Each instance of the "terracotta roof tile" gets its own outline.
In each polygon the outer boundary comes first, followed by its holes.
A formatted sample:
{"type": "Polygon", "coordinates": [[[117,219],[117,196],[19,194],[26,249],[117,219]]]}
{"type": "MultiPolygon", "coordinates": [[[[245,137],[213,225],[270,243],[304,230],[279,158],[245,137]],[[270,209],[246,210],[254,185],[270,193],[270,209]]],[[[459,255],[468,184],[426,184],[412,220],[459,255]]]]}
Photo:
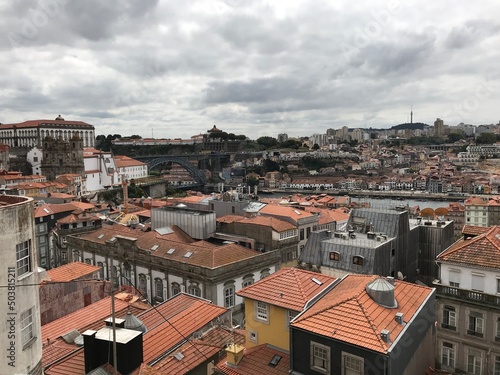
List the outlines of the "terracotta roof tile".
{"type": "Polygon", "coordinates": [[[475,236],[480,235],[490,230],[490,227],[477,226],[473,225],[465,224],[462,230],[462,234],[467,235],[475,236]]]}
{"type": "Polygon", "coordinates": [[[257,282],[238,291],[237,295],[247,298],[257,300],[288,309],[296,311],[302,311],[305,305],[309,300],[336,280],[335,278],[322,274],[295,268],[284,268],[257,282]],[[312,280],[315,279],[322,283],[321,285],[312,280]]]}
{"type": "Polygon", "coordinates": [[[403,313],[405,321],[410,321],[419,310],[421,306],[435,289],[395,280],[395,298],[398,304],[398,309],[386,308],[376,303],[366,292],[365,288],[368,283],[378,278],[378,276],[354,275],[348,275],[342,279],[338,285],[324,295],[321,299],[305,312],[297,317],[292,326],[306,330],[321,335],[375,351],[385,353],[391,344],[382,340],[380,335],[382,330],[386,329],[390,331],[392,341],[396,340],[403,330],[404,326],[395,321],[395,314],[399,312],[403,313]]]}
{"type": "Polygon", "coordinates": [[[296,227],[290,223],[271,216],[263,216],[259,215],[252,217],[248,217],[233,215],[227,215],[217,219],[218,222],[227,223],[236,222],[240,224],[249,224],[270,227],[277,232],[284,232],[290,230],[296,229],[296,227]],[[228,216],[226,220],[226,216],[228,216]]]}
{"type": "Polygon", "coordinates": [[[47,273],[50,278],[50,281],[57,282],[66,282],[83,278],[87,276],[90,277],[94,273],[100,271],[101,267],[88,264],[80,262],[73,262],[62,266],[48,270],[47,273]]]}
{"type": "Polygon", "coordinates": [[[146,232],[116,224],[109,226],[104,226],[95,231],[84,234],[79,237],[80,239],[97,243],[105,244],[113,237],[121,236],[135,240],[138,247],[145,251],[151,252],[152,256],[180,261],[184,263],[211,268],[215,268],[241,260],[261,256],[262,254],[254,250],[248,249],[240,245],[234,244],[228,244],[221,246],[215,245],[206,241],[195,241],[188,236],[177,227],[171,227],[175,232],[171,234],[161,235],[155,231],[146,232]],[[155,250],[151,250],[154,245],[159,245],[155,250]],[[172,253],[171,249],[175,249],[172,253]]]}
{"type": "Polygon", "coordinates": [[[439,262],[450,262],[468,266],[472,266],[498,270],[500,269],[500,226],[489,227],[485,233],[483,233],[467,240],[462,239],[458,241],[449,248],[437,256],[436,260],[439,262]]]}
{"type": "Polygon", "coordinates": [[[281,375],[289,374],[289,354],[277,348],[272,347],[265,344],[263,344],[252,348],[244,350],[243,357],[237,366],[228,365],[225,358],[216,365],[216,367],[221,373],[229,375],[253,375],[258,374],[281,375]],[[275,355],[281,356],[281,358],[276,366],[268,365],[275,355]]]}

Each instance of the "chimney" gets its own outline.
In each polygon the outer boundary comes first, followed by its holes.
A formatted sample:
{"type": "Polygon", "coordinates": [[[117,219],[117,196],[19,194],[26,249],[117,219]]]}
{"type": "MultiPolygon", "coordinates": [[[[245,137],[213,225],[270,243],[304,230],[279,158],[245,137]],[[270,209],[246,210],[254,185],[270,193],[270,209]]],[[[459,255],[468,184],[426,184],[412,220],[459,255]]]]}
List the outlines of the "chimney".
{"type": "Polygon", "coordinates": [[[404,324],[404,314],[400,312],[396,313],[395,317],[395,321],[400,324],[404,324]]]}
{"type": "MultiPolygon", "coordinates": [[[[128,374],[139,368],[143,361],[143,341],[142,332],[118,327],[118,325],[123,326],[126,320],[122,319],[115,319],[117,324],[116,332],[116,353],[117,363],[113,364],[113,348],[112,341],[113,335],[111,326],[107,325],[98,331],[88,330],[83,333],[84,343],[84,352],[85,374],[109,362],[113,366],[122,374],[128,374]]],[[[105,324],[110,324],[111,318],[107,318],[105,324]]]]}
{"type": "Polygon", "coordinates": [[[381,337],[384,342],[389,343],[390,343],[390,331],[385,329],[381,331],[381,337]]]}
{"type": "Polygon", "coordinates": [[[238,365],[241,360],[243,356],[244,347],[237,344],[230,344],[226,349],[227,360],[226,361],[228,365],[233,366],[238,366],[238,365]]]}

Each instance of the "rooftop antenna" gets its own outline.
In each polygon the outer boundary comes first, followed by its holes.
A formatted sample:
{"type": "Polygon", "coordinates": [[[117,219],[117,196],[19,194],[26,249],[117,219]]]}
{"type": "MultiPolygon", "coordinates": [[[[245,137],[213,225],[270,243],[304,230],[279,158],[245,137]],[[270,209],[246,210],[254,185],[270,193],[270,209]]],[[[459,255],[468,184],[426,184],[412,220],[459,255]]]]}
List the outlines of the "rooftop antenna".
{"type": "Polygon", "coordinates": [[[412,105],[411,105],[410,120],[411,118],[410,123],[413,124],[413,116],[412,105]]]}

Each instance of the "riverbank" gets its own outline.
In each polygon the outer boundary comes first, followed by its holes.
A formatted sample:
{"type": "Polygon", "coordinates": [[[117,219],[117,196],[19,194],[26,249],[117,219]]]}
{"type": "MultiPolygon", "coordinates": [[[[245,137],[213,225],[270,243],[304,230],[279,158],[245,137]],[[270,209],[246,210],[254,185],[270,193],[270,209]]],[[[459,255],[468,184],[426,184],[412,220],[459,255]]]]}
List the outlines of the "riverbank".
{"type": "MultiPolygon", "coordinates": [[[[453,194],[433,193],[429,193],[418,191],[382,191],[360,190],[347,191],[343,190],[311,190],[289,189],[261,189],[258,194],[266,195],[267,194],[287,196],[293,194],[299,194],[310,195],[325,194],[333,196],[349,196],[353,198],[367,198],[382,199],[399,200],[403,201],[407,200],[424,201],[434,200],[435,201],[463,201],[469,197],[469,194],[463,194],[457,195],[453,194]]],[[[492,196],[487,195],[482,195],[482,197],[489,198],[492,196]]]]}

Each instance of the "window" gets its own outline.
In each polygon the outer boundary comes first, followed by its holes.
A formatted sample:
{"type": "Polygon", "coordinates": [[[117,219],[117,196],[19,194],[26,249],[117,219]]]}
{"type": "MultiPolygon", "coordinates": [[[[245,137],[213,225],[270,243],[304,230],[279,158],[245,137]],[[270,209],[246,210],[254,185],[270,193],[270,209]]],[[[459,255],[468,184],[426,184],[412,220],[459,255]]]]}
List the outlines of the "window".
{"type": "Polygon", "coordinates": [[[354,265],[356,265],[363,266],[364,262],[364,258],[360,256],[353,256],[352,261],[354,265]]]}
{"type": "Polygon", "coordinates": [[[468,327],[468,331],[466,332],[470,335],[471,335],[479,337],[483,337],[483,314],[481,313],[471,311],[469,314],[468,327]]]}
{"type": "Polygon", "coordinates": [[[249,274],[249,275],[244,276],[242,284],[242,288],[246,287],[253,284],[254,283],[254,279],[253,274],[249,274]]]}
{"type": "Polygon", "coordinates": [[[31,255],[31,240],[28,240],[16,245],[17,272],[18,277],[23,275],[31,271],[31,263],[30,259],[31,255]]]}
{"type": "Polygon", "coordinates": [[[261,275],[260,278],[261,280],[270,275],[270,269],[265,269],[261,271],[261,275]]]}
{"type": "Polygon", "coordinates": [[[307,227],[309,228],[306,228],[306,238],[309,238],[310,236],[311,231],[311,227],[307,227]]]}
{"type": "Polygon", "coordinates": [[[471,289],[475,291],[478,291],[483,292],[484,290],[484,275],[480,274],[472,274],[471,276],[472,278],[471,289]]]}
{"type": "Polygon", "coordinates": [[[441,327],[447,329],[456,330],[456,311],[454,307],[452,306],[446,305],[443,307],[443,311],[442,322],[441,327]]]}
{"type": "Polygon", "coordinates": [[[86,258],[85,261],[85,263],[91,265],[92,264],[92,260],[90,258],[86,258]]]}
{"type": "Polygon", "coordinates": [[[300,229],[299,235],[299,239],[300,241],[304,240],[304,229],[300,229]]]}
{"type": "Polygon", "coordinates": [[[139,274],[139,292],[141,293],[142,297],[146,298],[148,297],[147,290],[147,278],[145,274],[139,274]]]}
{"type": "Polygon", "coordinates": [[[500,375],[500,356],[495,356],[494,369],[494,375],[500,375]]]}
{"type": "Polygon", "coordinates": [[[34,337],[33,316],[32,311],[33,313],[33,311],[32,307],[22,313],[21,316],[21,338],[23,347],[29,343],[34,337]]]}
{"type": "Polygon", "coordinates": [[[99,279],[104,279],[104,267],[103,262],[97,262],[97,266],[100,267],[99,272],[99,279]]]}
{"type": "Polygon", "coordinates": [[[446,367],[454,368],[455,366],[455,351],[454,346],[452,343],[444,342],[442,344],[442,350],[441,361],[443,366],[448,366],[446,367]]]}
{"type": "Polygon", "coordinates": [[[173,282],[171,287],[172,295],[173,296],[174,296],[180,293],[181,291],[180,285],[179,284],[174,282],[174,284],[173,282]]]}
{"type": "Polygon", "coordinates": [[[255,307],[256,311],[255,312],[256,320],[266,322],[268,322],[269,314],[269,305],[266,303],[260,301],[256,301],[255,307]]]}
{"type": "Polygon", "coordinates": [[[114,288],[119,286],[119,275],[117,266],[112,266],[111,271],[112,280],[114,288]]]}
{"type": "Polygon", "coordinates": [[[458,288],[460,284],[460,271],[458,270],[449,269],[449,284],[451,287],[455,287],[458,288]]]}
{"type": "Polygon", "coordinates": [[[496,293],[499,294],[500,294],[500,280],[498,277],[496,280],[496,293]]]}
{"type": "Polygon", "coordinates": [[[256,331],[250,330],[249,331],[249,340],[255,343],[259,342],[258,341],[258,333],[256,331]]]}
{"type": "Polygon", "coordinates": [[[476,375],[480,375],[482,374],[481,369],[482,371],[482,362],[481,353],[477,351],[469,349],[468,351],[467,358],[467,370],[468,374],[476,375]]]}
{"type": "Polygon", "coordinates": [[[288,310],[287,313],[286,329],[288,330],[291,322],[299,313],[299,312],[291,310],[288,310]]]}
{"type": "Polygon", "coordinates": [[[155,280],[155,298],[160,301],[163,301],[163,283],[161,279],[157,278],[155,280]]]}
{"type": "Polygon", "coordinates": [[[500,317],[497,318],[496,327],[496,332],[495,341],[500,341],[500,317]]]}
{"type": "Polygon", "coordinates": [[[310,348],[310,365],[311,369],[324,374],[330,374],[330,348],[326,346],[311,341],[310,348]]]}
{"type": "Polygon", "coordinates": [[[342,352],[342,375],[360,375],[364,374],[364,358],[356,356],[347,353],[342,352]]]}
{"type": "Polygon", "coordinates": [[[230,283],[227,283],[224,288],[224,307],[229,308],[233,307],[235,304],[235,289],[234,284],[230,283]]]}
{"type": "Polygon", "coordinates": [[[340,259],[340,254],[337,252],[330,252],[329,255],[329,259],[333,261],[339,261],[340,259]]]}
{"type": "Polygon", "coordinates": [[[188,294],[190,294],[194,296],[201,297],[201,291],[198,285],[194,284],[193,284],[188,287],[188,294]]]}

